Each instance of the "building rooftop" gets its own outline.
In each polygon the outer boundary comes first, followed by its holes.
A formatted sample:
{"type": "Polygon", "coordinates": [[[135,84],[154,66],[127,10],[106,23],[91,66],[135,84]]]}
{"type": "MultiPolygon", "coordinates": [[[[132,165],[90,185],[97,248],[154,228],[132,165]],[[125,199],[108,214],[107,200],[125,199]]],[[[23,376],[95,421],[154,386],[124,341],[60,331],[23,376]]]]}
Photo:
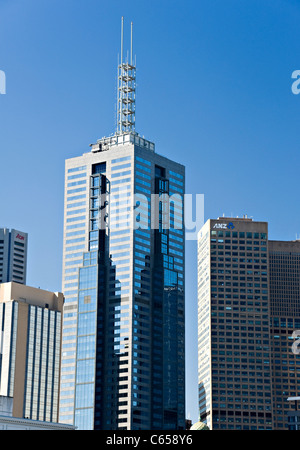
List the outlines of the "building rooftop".
{"type": "Polygon", "coordinates": [[[53,310],[57,310],[61,311],[63,307],[64,298],[63,294],[58,292],[56,293],[28,286],[13,282],[9,282],[0,284],[0,303],[4,302],[13,301],[13,300],[26,303],[37,306],[46,307],[53,310]]]}
{"type": "Polygon", "coordinates": [[[247,215],[243,215],[243,217],[230,217],[224,216],[218,217],[218,220],[232,220],[230,221],[236,220],[240,220],[253,221],[253,219],[252,218],[248,218],[248,216],[247,215]]]}
{"type": "Polygon", "coordinates": [[[134,144],[140,147],[145,148],[155,153],[155,144],[147,140],[143,137],[139,136],[139,134],[135,132],[126,132],[121,134],[115,134],[108,137],[104,137],[100,139],[94,144],[90,144],[91,150],[93,153],[107,151],[111,148],[119,145],[130,144],[134,144]]]}

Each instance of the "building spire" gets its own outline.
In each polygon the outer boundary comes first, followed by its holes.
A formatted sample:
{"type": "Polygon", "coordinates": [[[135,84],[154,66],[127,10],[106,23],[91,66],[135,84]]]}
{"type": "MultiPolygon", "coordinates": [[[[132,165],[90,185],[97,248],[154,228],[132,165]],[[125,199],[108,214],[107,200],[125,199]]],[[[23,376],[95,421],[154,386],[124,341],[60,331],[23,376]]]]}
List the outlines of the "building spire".
{"type": "Polygon", "coordinates": [[[121,53],[120,62],[118,66],[118,107],[117,134],[120,134],[135,131],[135,109],[136,87],[136,66],[133,62],[133,24],[131,21],[131,34],[130,57],[130,61],[127,53],[127,58],[123,60],[124,44],[124,19],[122,16],[121,27],[121,53]]]}

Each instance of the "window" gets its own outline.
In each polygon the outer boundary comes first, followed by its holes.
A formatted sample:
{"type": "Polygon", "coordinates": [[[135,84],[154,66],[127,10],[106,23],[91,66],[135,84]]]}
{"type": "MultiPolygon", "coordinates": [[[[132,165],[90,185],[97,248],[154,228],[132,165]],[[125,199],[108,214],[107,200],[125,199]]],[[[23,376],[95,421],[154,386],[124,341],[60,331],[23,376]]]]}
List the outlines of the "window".
{"type": "Polygon", "coordinates": [[[171,176],[172,175],[181,179],[183,179],[183,175],[177,173],[170,170],[169,172],[171,176]]]}
{"type": "Polygon", "coordinates": [[[117,158],[119,159],[114,159],[110,162],[113,164],[117,164],[115,163],[126,161],[131,160],[131,156],[126,156],[128,157],[117,158]]]}
{"type": "Polygon", "coordinates": [[[93,164],[92,168],[92,172],[93,176],[95,174],[101,174],[106,172],[106,162],[101,162],[103,163],[93,164]]]}
{"type": "Polygon", "coordinates": [[[140,157],[136,156],[136,160],[143,163],[144,164],[149,165],[147,166],[151,166],[151,162],[148,161],[140,157]]]}
{"type": "Polygon", "coordinates": [[[165,176],[165,169],[159,166],[155,166],[155,177],[160,178],[164,178],[165,176]]]}
{"type": "Polygon", "coordinates": [[[86,166],[80,166],[80,167],[68,169],[68,173],[78,172],[86,169],[86,166]]]}

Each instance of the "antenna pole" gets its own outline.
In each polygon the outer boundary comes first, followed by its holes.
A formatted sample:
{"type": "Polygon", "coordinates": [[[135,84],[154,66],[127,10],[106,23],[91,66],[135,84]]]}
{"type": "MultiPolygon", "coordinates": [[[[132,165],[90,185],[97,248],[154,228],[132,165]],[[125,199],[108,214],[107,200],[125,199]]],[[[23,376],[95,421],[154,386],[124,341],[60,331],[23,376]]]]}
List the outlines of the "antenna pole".
{"type": "Polygon", "coordinates": [[[133,64],[133,22],[131,22],[131,61],[130,63],[132,67],[133,64]]]}
{"type": "Polygon", "coordinates": [[[122,15],[121,26],[121,59],[120,63],[122,66],[123,60],[123,45],[124,29],[124,18],[122,15]]]}

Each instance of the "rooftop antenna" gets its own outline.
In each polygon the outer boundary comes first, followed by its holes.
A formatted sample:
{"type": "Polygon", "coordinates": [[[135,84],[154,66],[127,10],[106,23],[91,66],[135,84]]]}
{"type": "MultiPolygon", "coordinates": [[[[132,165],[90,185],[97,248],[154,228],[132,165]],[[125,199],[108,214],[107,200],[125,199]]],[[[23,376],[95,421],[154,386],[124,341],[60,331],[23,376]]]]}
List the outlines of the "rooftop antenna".
{"type": "Polygon", "coordinates": [[[131,22],[131,56],[130,63],[132,67],[133,64],[133,22],[131,22]]]}
{"type": "Polygon", "coordinates": [[[121,22],[121,58],[120,63],[122,66],[123,60],[123,49],[124,33],[124,17],[122,17],[121,22]]]}
{"type": "Polygon", "coordinates": [[[136,67],[133,63],[133,24],[131,21],[131,36],[130,63],[129,60],[129,56],[123,63],[124,39],[124,17],[122,17],[121,24],[121,56],[120,63],[118,67],[118,93],[117,134],[121,134],[131,132],[135,132],[135,108],[136,86],[136,67]]]}

